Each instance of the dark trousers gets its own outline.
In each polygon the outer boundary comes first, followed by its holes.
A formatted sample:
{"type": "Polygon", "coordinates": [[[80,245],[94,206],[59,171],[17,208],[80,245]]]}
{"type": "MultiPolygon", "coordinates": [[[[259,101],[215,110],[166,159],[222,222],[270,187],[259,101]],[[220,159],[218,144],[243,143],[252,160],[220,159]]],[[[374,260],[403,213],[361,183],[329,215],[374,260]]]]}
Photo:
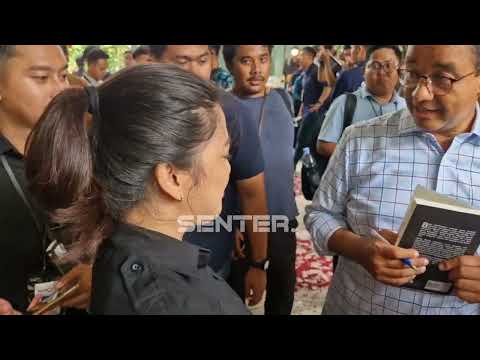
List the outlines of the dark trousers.
{"type": "MultiPolygon", "coordinates": [[[[267,272],[267,292],[265,304],[265,315],[290,315],[293,307],[296,278],[295,264],[296,254],[296,236],[294,232],[284,232],[283,229],[279,229],[274,233],[269,233],[268,246],[268,254],[270,261],[270,266],[267,272]]],[[[247,262],[244,260],[237,260],[232,263],[232,269],[228,281],[230,285],[239,296],[243,299],[245,298],[245,276],[249,269],[247,262]]],[[[290,223],[290,230],[297,227],[298,223],[295,220],[290,223]]]]}

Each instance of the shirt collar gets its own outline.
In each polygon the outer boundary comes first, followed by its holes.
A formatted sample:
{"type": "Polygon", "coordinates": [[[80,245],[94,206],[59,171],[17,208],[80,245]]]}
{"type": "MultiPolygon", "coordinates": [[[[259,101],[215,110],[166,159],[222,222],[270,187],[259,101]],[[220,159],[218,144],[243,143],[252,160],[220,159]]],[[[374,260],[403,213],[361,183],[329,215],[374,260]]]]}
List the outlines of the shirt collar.
{"type": "MultiPolygon", "coordinates": [[[[360,97],[364,99],[366,98],[370,98],[376,102],[376,100],[372,93],[367,89],[366,84],[367,83],[363,82],[360,87],[359,92],[360,97]]],[[[398,105],[398,104],[401,99],[401,97],[397,94],[399,93],[395,91],[395,92],[392,99],[389,103],[393,103],[398,105]]]]}
{"type": "MultiPolygon", "coordinates": [[[[413,116],[407,108],[401,113],[401,117],[399,123],[399,133],[404,134],[416,132],[425,132],[425,130],[417,126],[417,125],[413,116]]],[[[473,127],[471,133],[476,135],[480,138],[480,108],[477,102],[476,107],[476,114],[473,127]]]]}
{"type": "Polygon", "coordinates": [[[2,155],[11,152],[16,154],[21,157],[13,146],[4,136],[0,134],[0,155],[2,155]]]}
{"type": "Polygon", "coordinates": [[[134,253],[146,254],[152,263],[152,265],[159,264],[166,266],[182,274],[192,277],[196,277],[199,269],[207,267],[210,260],[210,251],[198,247],[183,241],[178,240],[157,232],[127,224],[118,224],[117,229],[111,239],[112,243],[117,247],[127,248],[134,253]],[[133,241],[132,237],[136,238],[133,241]]]}
{"type": "Polygon", "coordinates": [[[91,77],[86,73],[84,75],[84,79],[92,86],[97,86],[98,84],[98,83],[95,79],[91,77]]]}

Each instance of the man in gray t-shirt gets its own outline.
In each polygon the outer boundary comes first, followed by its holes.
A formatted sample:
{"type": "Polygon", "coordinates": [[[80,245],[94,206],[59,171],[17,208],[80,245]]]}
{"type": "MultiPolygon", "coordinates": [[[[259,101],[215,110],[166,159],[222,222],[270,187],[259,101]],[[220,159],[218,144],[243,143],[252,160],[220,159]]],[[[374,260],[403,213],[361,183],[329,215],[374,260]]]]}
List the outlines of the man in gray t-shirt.
{"type": "MultiPolygon", "coordinates": [[[[235,84],[233,92],[240,100],[243,105],[249,109],[258,126],[261,146],[265,164],[265,180],[268,206],[270,215],[287,217],[290,225],[285,229],[279,227],[275,230],[273,217],[271,231],[269,235],[269,244],[268,249],[270,264],[267,273],[267,294],[265,306],[265,314],[270,315],[283,315],[290,314],[292,309],[296,276],[295,271],[296,237],[293,231],[297,226],[296,219],[298,213],[296,205],[293,186],[294,170],[293,160],[294,150],[293,146],[294,134],[294,127],[290,100],[285,91],[277,89],[273,90],[266,89],[266,85],[270,72],[272,47],[265,45],[224,45],[224,56],[226,64],[235,79],[235,84]]],[[[242,289],[236,289],[241,293],[242,289]]]]}

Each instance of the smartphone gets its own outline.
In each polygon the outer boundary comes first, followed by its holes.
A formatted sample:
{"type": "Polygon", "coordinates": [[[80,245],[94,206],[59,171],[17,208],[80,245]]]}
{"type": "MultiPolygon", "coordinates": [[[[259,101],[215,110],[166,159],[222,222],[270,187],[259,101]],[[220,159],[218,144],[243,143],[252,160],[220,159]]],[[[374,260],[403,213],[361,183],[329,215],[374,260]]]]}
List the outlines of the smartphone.
{"type": "Polygon", "coordinates": [[[76,285],[62,293],[56,298],[45,304],[41,304],[32,309],[31,311],[33,315],[42,315],[54,309],[59,306],[60,306],[61,301],[63,300],[73,293],[80,287],[78,283],[76,285]]]}

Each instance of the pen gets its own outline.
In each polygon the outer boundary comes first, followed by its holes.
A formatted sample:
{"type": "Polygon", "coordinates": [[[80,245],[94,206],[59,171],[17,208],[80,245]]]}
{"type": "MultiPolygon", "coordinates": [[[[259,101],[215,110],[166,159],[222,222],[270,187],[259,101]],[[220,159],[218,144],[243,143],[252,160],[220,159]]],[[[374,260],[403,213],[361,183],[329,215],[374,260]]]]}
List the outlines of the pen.
{"type": "MultiPolygon", "coordinates": [[[[402,263],[406,266],[417,272],[417,269],[413,264],[411,260],[412,259],[401,259],[402,263]]],[[[377,230],[371,229],[371,233],[374,237],[391,245],[389,241],[387,240],[376,231],[377,230]]]]}

